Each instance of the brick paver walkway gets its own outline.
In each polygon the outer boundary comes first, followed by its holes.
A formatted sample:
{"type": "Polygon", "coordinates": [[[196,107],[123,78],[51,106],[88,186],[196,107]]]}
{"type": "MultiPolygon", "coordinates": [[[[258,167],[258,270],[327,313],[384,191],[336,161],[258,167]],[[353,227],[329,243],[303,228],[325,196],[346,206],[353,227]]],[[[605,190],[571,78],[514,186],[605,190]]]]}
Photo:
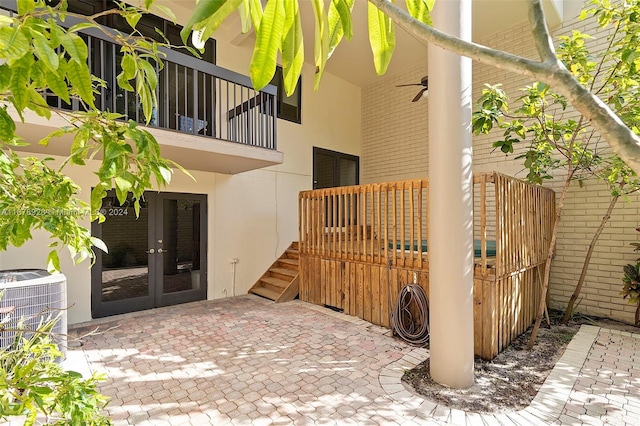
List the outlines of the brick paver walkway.
{"type": "Polygon", "coordinates": [[[69,359],[77,370],[84,364],[93,371],[105,371],[110,379],[100,389],[112,399],[108,409],[116,425],[197,425],[326,424],[393,425],[438,424],[523,426],[557,424],[568,425],[591,424],[640,425],[640,336],[585,326],[576,335],[530,406],[518,412],[492,415],[465,412],[433,403],[408,391],[400,382],[403,372],[428,357],[428,350],[413,348],[389,336],[388,331],[352,317],[298,301],[278,305],[251,295],[228,299],[194,303],[115,317],[102,321],[101,327],[117,327],[102,334],[86,337],[82,350],[69,351],[69,359]]]}
{"type": "Polygon", "coordinates": [[[333,424],[337,421],[354,424],[397,423],[400,419],[409,421],[415,417],[410,408],[391,400],[380,386],[378,377],[381,369],[413,349],[407,345],[383,335],[385,330],[353,318],[354,322],[345,322],[346,316],[331,316],[297,302],[280,305],[254,297],[240,297],[225,300],[182,305],[137,315],[124,316],[103,325],[118,327],[110,332],[86,338],[83,350],[93,370],[106,372],[110,380],[100,389],[111,399],[108,410],[117,425],[134,424],[162,425],[255,424],[333,424]]]}
{"type": "Polygon", "coordinates": [[[640,425],[640,335],[632,335],[611,330],[601,329],[587,357],[563,411],[560,420],[568,424],[597,424],[640,425]]]}

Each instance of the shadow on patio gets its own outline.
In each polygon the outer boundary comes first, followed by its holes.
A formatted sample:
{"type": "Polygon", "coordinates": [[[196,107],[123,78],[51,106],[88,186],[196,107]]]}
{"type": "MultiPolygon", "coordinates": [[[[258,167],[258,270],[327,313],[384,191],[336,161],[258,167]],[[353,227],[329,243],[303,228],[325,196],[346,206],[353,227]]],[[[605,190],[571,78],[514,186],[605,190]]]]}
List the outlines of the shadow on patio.
{"type": "MultiPolygon", "coordinates": [[[[102,322],[101,329],[116,327],[104,333],[86,337],[82,348],[92,371],[105,371],[109,379],[100,389],[112,399],[108,408],[116,424],[194,424],[225,424],[317,423],[324,424],[407,423],[418,415],[411,407],[390,399],[379,383],[379,373],[385,366],[409,353],[413,348],[386,335],[388,331],[348,316],[326,315],[317,308],[298,301],[275,305],[252,295],[221,300],[200,302],[115,317],[102,322]]],[[[78,334],[87,331],[89,327],[74,330],[78,334]]]]}

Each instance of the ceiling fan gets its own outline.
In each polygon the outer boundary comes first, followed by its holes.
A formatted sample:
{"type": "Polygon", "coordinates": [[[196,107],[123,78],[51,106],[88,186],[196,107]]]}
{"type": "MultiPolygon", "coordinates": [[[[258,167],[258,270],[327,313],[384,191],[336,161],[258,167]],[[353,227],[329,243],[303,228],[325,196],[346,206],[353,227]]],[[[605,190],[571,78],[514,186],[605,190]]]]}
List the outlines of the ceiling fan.
{"type": "Polygon", "coordinates": [[[420,98],[424,96],[425,98],[428,94],[428,76],[424,76],[423,78],[422,76],[420,83],[416,83],[397,85],[396,87],[420,86],[422,86],[422,89],[420,89],[416,96],[412,99],[412,102],[416,102],[421,99],[420,98]]]}

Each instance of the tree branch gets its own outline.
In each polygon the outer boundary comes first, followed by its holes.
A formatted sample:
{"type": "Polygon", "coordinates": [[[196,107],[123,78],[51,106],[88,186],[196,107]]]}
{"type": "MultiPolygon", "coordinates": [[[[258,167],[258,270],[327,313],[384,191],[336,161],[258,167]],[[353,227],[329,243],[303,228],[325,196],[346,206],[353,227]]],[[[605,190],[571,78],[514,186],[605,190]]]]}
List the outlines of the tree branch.
{"type": "Polygon", "coordinates": [[[528,3],[528,16],[535,45],[542,61],[554,65],[559,63],[550,33],[547,26],[542,4],[540,0],[530,0],[528,3]]]}
{"type": "Polygon", "coordinates": [[[394,21],[398,25],[414,36],[459,55],[469,57],[482,63],[506,70],[536,78],[548,73],[548,65],[530,59],[494,49],[472,42],[468,42],[440,31],[417,20],[389,0],[368,0],[394,21]]]}
{"type": "MultiPolygon", "coordinates": [[[[398,25],[414,36],[457,54],[497,68],[532,77],[553,87],[557,93],[564,95],[578,112],[589,118],[591,124],[609,144],[612,148],[636,173],[640,175],[640,138],[600,99],[579,83],[560,61],[541,62],[500,51],[475,43],[462,40],[444,33],[417,20],[388,0],[368,0],[386,14],[398,25]]],[[[540,8],[535,14],[543,14],[539,0],[531,0],[530,8],[540,8]]]]}

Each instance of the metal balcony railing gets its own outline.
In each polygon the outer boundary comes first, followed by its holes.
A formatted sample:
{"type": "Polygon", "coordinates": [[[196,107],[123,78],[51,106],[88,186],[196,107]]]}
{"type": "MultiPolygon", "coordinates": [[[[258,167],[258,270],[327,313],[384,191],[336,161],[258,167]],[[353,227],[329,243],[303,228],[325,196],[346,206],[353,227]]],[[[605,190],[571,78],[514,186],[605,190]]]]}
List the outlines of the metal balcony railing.
{"type": "MultiPolygon", "coordinates": [[[[164,55],[163,67],[156,65],[159,83],[156,92],[158,103],[148,126],[219,139],[272,150],[277,150],[276,86],[269,85],[261,91],[256,91],[248,77],[171,49],[159,48],[164,55]]],[[[101,110],[121,113],[124,117],[144,124],[142,106],[137,95],[122,89],[116,84],[116,77],[121,71],[121,60],[120,45],[102,31],[95,28],[89,28],[79,32],[89,47],[89,65],[93,75],[105,81],[107,87],[99,88],[95,103],[101,110]]],[[[67,104],[55,96],[47,96],[47,102],[53,107],[78,111],[81,107],[77,99],[67,104]]],[[[68,16],[62,26],[69,27],[80,21],[68,16]]],[[[105,27],[107,33],[115,35],[115,31],[105,27]]]]}

